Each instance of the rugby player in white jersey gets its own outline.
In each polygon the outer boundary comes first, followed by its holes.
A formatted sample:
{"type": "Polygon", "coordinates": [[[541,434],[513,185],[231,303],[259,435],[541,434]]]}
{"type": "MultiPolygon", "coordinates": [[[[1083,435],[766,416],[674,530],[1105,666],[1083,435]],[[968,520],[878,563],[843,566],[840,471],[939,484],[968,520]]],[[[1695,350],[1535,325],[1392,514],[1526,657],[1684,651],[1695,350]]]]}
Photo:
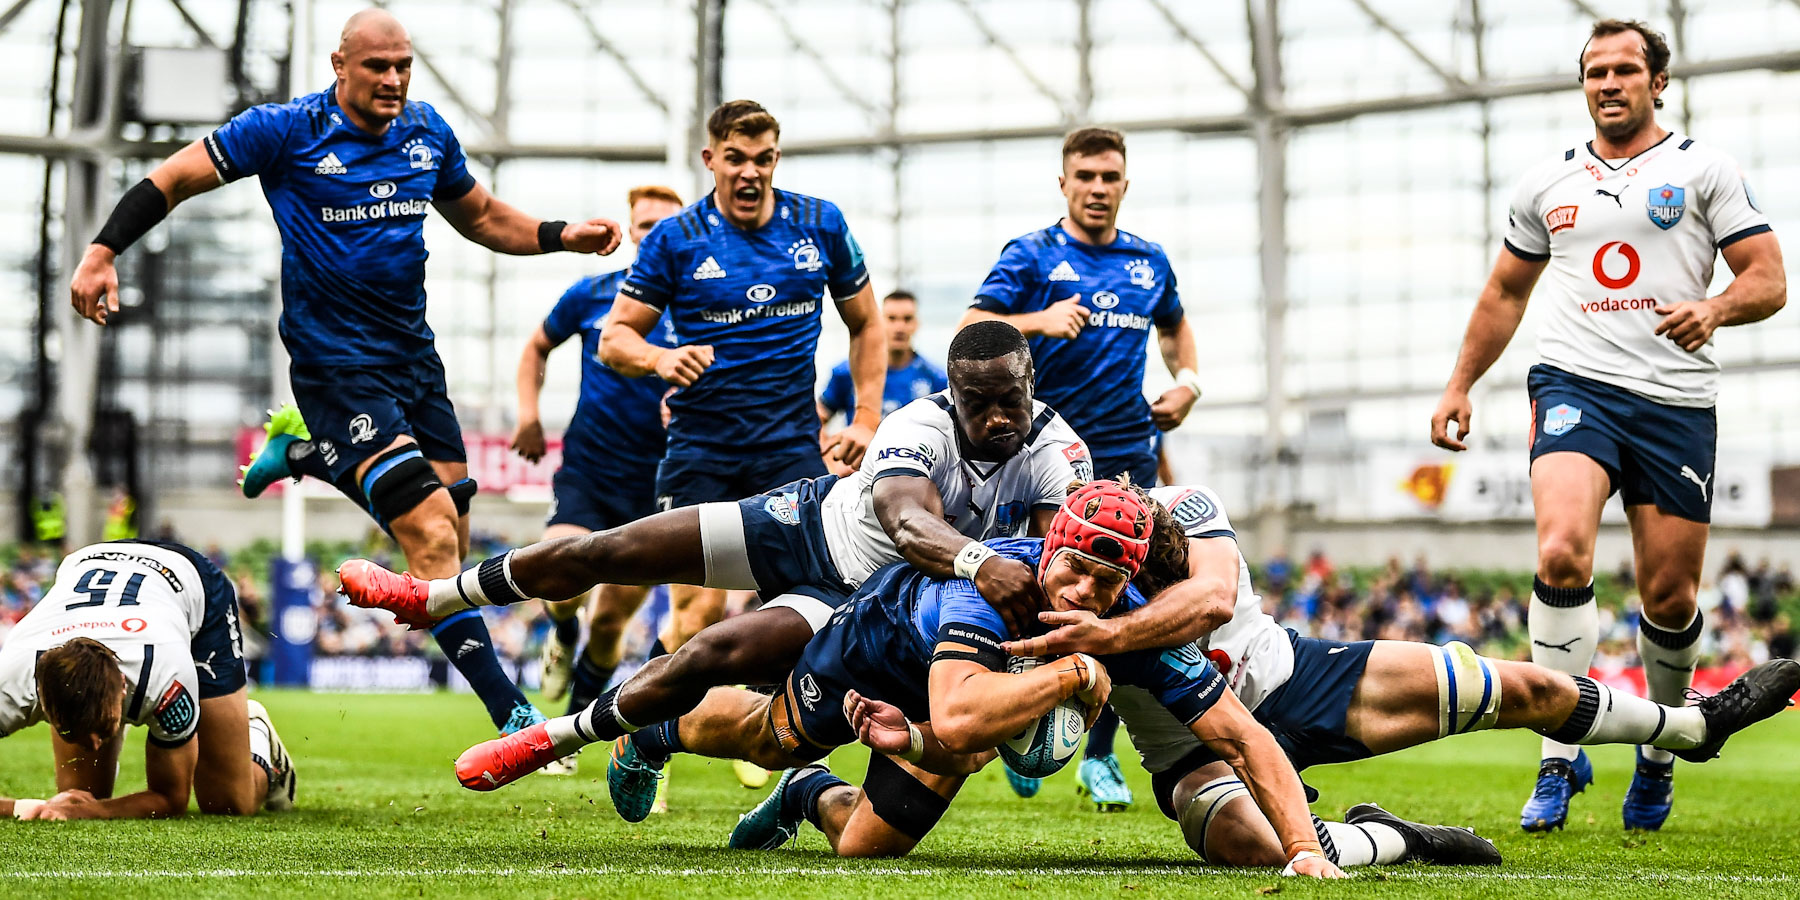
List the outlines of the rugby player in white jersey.
{"type": "Polygon", "coordinates": [[[544,542],[482,562],[457,579],[423,582],[356,559],[339,569],[353,604],[390,609],[404,621],[425,621],[431,610],[517,602],[532,597],[575,595],[596,583],[651,584],[671,581],[762,592],[764,607],[708,627],[672,655],[656,659],[583,711],[512,739],[484,743],[465,752],[457,768],[465,786],[489,791],[526,773],[528,760],[560,757],[590,742],[619,739],[607,774],[616,809],[631,822],[647,816],[656,781],[670,754],[682,750],[674,720],[693,709],[711,687],[772,683],[784,678],[824,620],[876,569],[904,559],[932,576],[970,578],[986,600],[1015,622],[1040,610],[1043,596],[1030,567],[994,554],[981,540],[1044,534],[1071,480],[1093,477],[1087,448],[1054,410],[1033,399],[1031,353],[1021,332],[1002,321],[968,325],[951,341],[948,358],[950,390],[914,401],[883,420],[856,475],[803,480],[742,501],[680,508],[590,535],[544,542]]]}
{"type": "MultiPolygon", "coordinates": [[[[1535,365],[1528,382],[1532,406],[1531,481],[1538,536],[1538,564],[1529,617],[1533,661],[1570,674],[1587,674],[1596,647],[1599,621],[1592,590],[1594,546],[1603,505],[1612,493],[1621,493],[1632,537],[1642,610],[1638,641],[1651,700],[1680,706],[1691,683],[1703,626],[1696,605],[1713,499],[1718,366],[1711,346],[1715,329],[1764,320],[1785,305],[1785,275],[1778,243],[1735,161],[1713,147],[1658,125],[1655,114],[1669,79],[1670,50],[1661,35],[1637,21],[1597,21],[1580,56],[1581,81],[1595,129],[1593,140],[1561,150],[1524,173],[1511,201],[1505,244],[1471,316],[1458,359],[1432,420],[1431,440],[1446,449],[1462,451],[1471,428],[1470,390],[1511,340],[1541,274],[1550,273],[1535,365]],[[1736,276],[1723,292],[1707,297],[1719,254],[1736,276]]],[[[1520,818],[1526,831],[1559,829],[1566,822],[1570,796],[1592,782],[1592,767],[1579,749],[1547,737],[1536,787],[1520,818]]],[[[1644,747],[1622,809],[1626,828],[1656,830],[1670,814],[1673,758],[1662,749],[1644,747]]]]}
{"type": "Polygon", "coordinates": [[[47,801],[0,798],[0,814],[24,819],[161,818],[184,815],[192,792],[202,812],[235,815],[292,808],[296,781],[294,767],[261,704],[248,700],[235,593],[230,581],[201,554],[177,543],[120,540],[75,550],[60,564],[54,584],[0,645],[0,737],[42,721],[50,722],[57,793],[47,801]],[[115,797],[114,786],[126,725],[145,725],[146,790],[115,797]]]}
{"type": "MultiPolygon", "coordinates": [[[[1384,754],[1463,732],[1497,728],[1528,728],[1573,744],[1642,743],[1664,748],[1692,762],[1711,760],[1730,735],[1785,708],[1800,683],[1800,663],[1780,659],[1755,668],[1718,694],[1690,707],[1671,707],[1612,690],[1588,677],[1567,675],[1535,664],[1488,659],[1458,641],[1444,646],[1396,641],[1340,642],[1301,637],[1263,611],[1221,500],[1205,487],[1156,487],[1149,494],[1168,509],[1187,537],[1186,578],[1149,565],[1134,583],[1151,601],[1123,615],[1105,619],[1083,611],[1042,612],[1040,621],[1059,627],[1046,635],[1009,642],[1003,648],[1017,656],[1110,655],[1155,646],[1203,656],[1225,676],[1233,693],[1276,738],[1298,770],[1384,754]]],[[[1164,814],[1179,823],[1190,847],[1214,864],[1254,866],[1282,865],[1281,844],[1238,776],[1146,691],[1116,682],[1110,701],[1130,731],[1164,814]]],[[[1446,864],[1498,864],[1499,855],[1461,829],[1407,823],[1369,803],[1350,808],[1343,823],[1315,822],[1326,858],[1343,867],[1418,859],[1446,864]]],[[[887,739],[905,736],[904,725],[889,718],[887,739]]]]}

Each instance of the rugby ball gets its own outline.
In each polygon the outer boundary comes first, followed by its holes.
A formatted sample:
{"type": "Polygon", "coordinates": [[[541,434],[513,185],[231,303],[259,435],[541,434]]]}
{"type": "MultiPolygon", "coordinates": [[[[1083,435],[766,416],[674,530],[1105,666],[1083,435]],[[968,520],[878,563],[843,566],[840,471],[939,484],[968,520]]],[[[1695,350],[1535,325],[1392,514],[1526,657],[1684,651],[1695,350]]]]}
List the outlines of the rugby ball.
{"type": "MultiPolygon", "coordinates": [[[[1027,778],[1043,778],[1057,773],[1075,756],[1085,732],[1086,711],[1083,703],[1074,697],[1061,702],[1044,715],[998,747],[998,755],[1014,773],[1027,778]]],[[[1017,674],[1039,666],[1044,660],[1037,658],[1011,657],[1007,671],[1017,674]]]]}

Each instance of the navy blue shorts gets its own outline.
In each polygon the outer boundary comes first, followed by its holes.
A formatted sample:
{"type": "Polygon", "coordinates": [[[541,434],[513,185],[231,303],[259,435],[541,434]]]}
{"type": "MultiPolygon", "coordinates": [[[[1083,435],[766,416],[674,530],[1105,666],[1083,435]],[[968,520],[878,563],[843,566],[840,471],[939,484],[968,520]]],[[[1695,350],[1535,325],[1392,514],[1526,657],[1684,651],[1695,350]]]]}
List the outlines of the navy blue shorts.
{"type": "Polygon", "coordinates": [[[657,471],[655,493],[658,509],[665,510],[709,502],[734,502],[804,478],[813,478],[826,475],[828,471],[817,448],[799,451],[729,460],[682,457],[664,457],[657,471]]]}
{"type": "Polygon", "coordinates": [[[842,605],[854,589],[845,583],[831,559],[825,536],[821,504],[839,477],[830,475],[817,478],[804,478],[737,502],[743,524],[746,556],[760,595],[768,602],[783,594],[796,594],[816,599],[832,610],[842,605]]]}
{"type": "Polygon", "coordinates": [[[193,564],[200,575],[205,601],[201,627],[191,639],[190,650],[199,682],[199,696],[201,700],[228,695],[246,686],[247,676],[242,650],[241,627],[237,614],[237,596],[233,584],[208,558],[191,548],[173,541],[131,541],[148,544],[181,553],[193,564]]]}
{"type": "Polygon", "coordinates": [[[1626,505],[1653,505],[1662,512],[1700,523],[1710,522],[1717,430],[1715,409],[1662,405],[1625,389],[1540,364],[1530,369],[1528,388],[1532,406],[1531,459],[1553,452],[1578,452],[1594,460],[1609,474],[1612,492],[1619,492],[1626,505]]]}
{"type": "Polygon", "coordinates": [[[447,392],[443,365],[435,351],[413,363],[385,366],[310,366],[295,364],[289,368],[294,397],[335,483],[341,483],[362,461],[382,451],[399,435],[410,435],[427,461],[467,462],[461,429],[447,392]]]}
{"type": "Polygon", "coordinates": [[[1119,456],[1094,457],[1094,477],[1101,479],[1116,480],[1121,473],[1128,473],[1132,483],[1147,489],[1157,484],[1158,459],[1154,452],[1149,452],[1119,456]]]}
{"type": "Polygon", "coordinates": [[[902,661],[919,657],[916,637],[912,634],[910,622],[900,620],[905,613],[879,603],[880,579],[899,575],[905,567],[891,567],[876,575],[857,592],[855,599],[838,608],[809,643],[771,704],[770,715],[776,736],[787,753],[806,760],[821,759],[834,747],[856,743],[857,737],[843,713],[844,697],[849,690],[898,706],[910,721],[929,721],[928,669],[915,671],[902,661]]]}
{"type": "MultiPolygon", "coordinates": [[[[1312,766],[1356,761],[1374,755],[1365,745],[1347,735],[1347,713],[1375,641],[1363,641],[1350,643],[1303,637],[1288,628],[1295,659],[1293,673],[1287,681],[1260,704],[1253,714],[1271,733],[1298,771],[1312,766]]],[[[1172,792],[1183,778],[1220,757],[1202,745],[1166,771],[1153,775],[1153,791],[1165,813],[1172,818],[1172,792]]]]}
{"type": "Polygon", "coordinates": [[[583,472],[566,467],[558,469],[553,476],[551,504],[546,519],[546,526],[569,524],[596,531],[619,527],[656,512],[655,493],[655,462],[633,465],[621,462],[617,469],[610,469],[605,479],[595,478],[583,472]]]}

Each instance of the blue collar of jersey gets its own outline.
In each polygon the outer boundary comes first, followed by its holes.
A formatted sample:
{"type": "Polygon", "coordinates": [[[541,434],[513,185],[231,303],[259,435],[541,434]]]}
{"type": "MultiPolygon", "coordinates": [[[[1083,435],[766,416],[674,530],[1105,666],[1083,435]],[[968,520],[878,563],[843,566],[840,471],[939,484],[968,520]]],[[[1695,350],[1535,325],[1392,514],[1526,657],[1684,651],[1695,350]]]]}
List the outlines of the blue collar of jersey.
{"type": "MultiPolygon", "coordinates": [[[[336,94],[336,83],[334,82],[322,92],[328,112],[335,110],[339,112],[334,131],[372,142],[385,142],[394,130],[395,124],[401,120],[399,116],[390,122],[388,128],[378,135],[367,131],[358,126],[338,102],[336,94]]],[[[406,111],[403,106],[402,116],[406,111]]],[[[407,100],[407,105],[413,101],[407,100]]]]}

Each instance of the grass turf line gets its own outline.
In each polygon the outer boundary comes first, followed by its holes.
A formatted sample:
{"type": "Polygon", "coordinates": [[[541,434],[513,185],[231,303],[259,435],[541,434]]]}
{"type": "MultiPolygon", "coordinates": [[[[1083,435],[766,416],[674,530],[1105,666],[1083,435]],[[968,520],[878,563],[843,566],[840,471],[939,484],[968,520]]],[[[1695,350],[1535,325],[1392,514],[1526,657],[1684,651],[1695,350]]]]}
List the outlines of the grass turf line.
{"type": "MultiPolygon", "coordinates": [[[[466,745],[490,736],[479,707],[468,695],[326,695],[261,692],[300,767],[299,810],[238,821],[194,815],[180,822],[0,823],[0,894],[69,897],[165,896],[172,887],[186,897],[240,897],[252,892],[316,897],[521,895],[535,897],[893,897],[997,895],[1091,897],[1253,897],[1268,887],[1307,897],[1593,897],[1663,897],[1699,891],[1706,897],[1791,897],[1800,895],[1800,806],[1787,801],[1800,777],[1800,715],[1785,714],[1733,740],[1720,761],[1678,770],[1675,815],[1660,835],[1630,835],[1618,826],[1618,806],[1632,767],[1628,747],[1593,751],[1599,782],[1574,801],[1570,829],[1551,836],[1524,835],[1516,818],[1535,771],[1536,737],[1521,733],[1471,735],[1379,760],[1312,770],[1307,779],[1325,794],[1315,811],[1332,819],[1353,803],[1372,799],[1411,819],[1469,824],[1496,840],[1508,863],[1497,870],[1451,870],[1412,865],[1365,870],[1349,884],[1302,883],[1267,870],[1235,871],[1206,867],[1182,843],[1175,827],[1156,811],[1145,774],[1133,762],[1124,766],[1139,803],[1128,813],[1102,816],[1086,811],[1074,795],[1073,767],[1048,781],[1037,799],[1016,799],[996,768],[974,777],[945,820],[914,855],[900,860],[837,860],[809,825],[795,844],[768,854],[723,849],[731,824],[764,793],[741,789],[725,764],[683,757],[672,766],[671,813],[633,827],[616,818],[605,795],[603,746],[590,749],[576,778],[533,777],[489,795],[457,787],[449,763],[466,745]]],[[[41,726],[0,742],[0,795],[43,797],[52,791],[47,732],[41,726]]],[[[134,734],[124,755],[120,786],[127,791],[142,786],[141,736],[134,734]]],[[[833,758],[846,778],[859,779],[866,758],[848,749],[833,758]]]]}

